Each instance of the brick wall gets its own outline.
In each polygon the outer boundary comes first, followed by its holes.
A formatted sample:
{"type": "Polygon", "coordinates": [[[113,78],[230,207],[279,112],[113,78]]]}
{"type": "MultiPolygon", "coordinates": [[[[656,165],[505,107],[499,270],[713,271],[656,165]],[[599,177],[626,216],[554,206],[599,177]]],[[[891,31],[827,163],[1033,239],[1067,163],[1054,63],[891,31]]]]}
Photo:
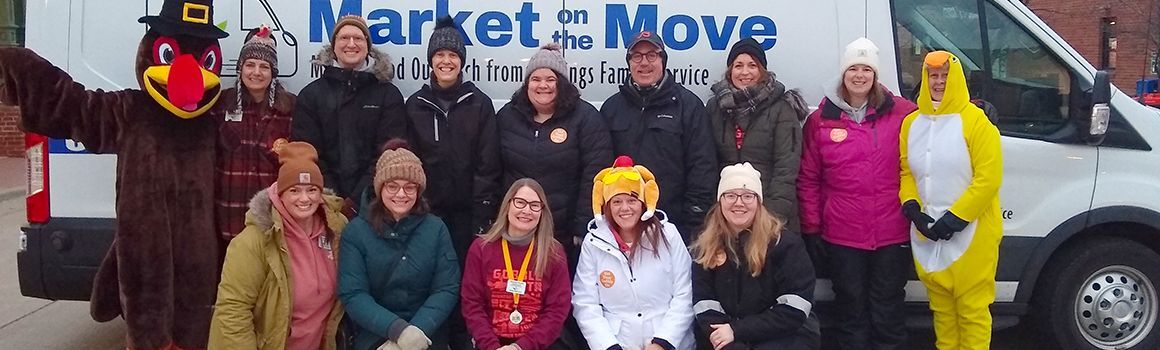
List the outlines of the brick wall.
{"type": "Polygon", "coordinates": [[[1160,0],[1135,0],[1131,1],[1109,0],[1026,0],[1025,4],[1064,39],[1097,68],[1101,68],[1101,28],[1104,18],[1115,18],[1114,32],[1117,39],[1117,47],[1110,60],[1114,65],[1112,72],[1112,83],[1131,96],[1135,94],[1136,81],[1144,77],[1156,78],[1149,68],[1152,54],[1157,51],[1156,39],[1160,32],[1160,13],[1156,13],[1160,0]]]}
{"type": "Polygon", "coordinates": [[[0,106],[0,157],[24,157],[24,144],[23,133],[18,129],[19,113],[15,107],[0,106]]]}

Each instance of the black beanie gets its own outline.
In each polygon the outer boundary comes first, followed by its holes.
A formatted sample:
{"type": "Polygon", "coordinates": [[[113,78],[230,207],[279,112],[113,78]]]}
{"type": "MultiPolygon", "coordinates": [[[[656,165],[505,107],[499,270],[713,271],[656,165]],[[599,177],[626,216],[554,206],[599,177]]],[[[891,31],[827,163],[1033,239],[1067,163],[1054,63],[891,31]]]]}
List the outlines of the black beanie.
{"type": "Polygon", "coordinates": [[[732,47],[728,55],[727,66],[731,66],[736,58],[741,54],[749,54],[756,62],[760,63],[763,69],[769,69],[765,51],[761,45],[753,38],[745,38],[735,43],[732,47]]]}
{"type": "Polygon", "coordinates": [[[462,62],[466,62],[466,49],[461,36],[453,18],[449,16],[444,16],[437,21],[435,28],[430,37],[427,50],[428,63],[431,64],[433,57],[438,50],[446,49],[456,53],[462,62]]]}

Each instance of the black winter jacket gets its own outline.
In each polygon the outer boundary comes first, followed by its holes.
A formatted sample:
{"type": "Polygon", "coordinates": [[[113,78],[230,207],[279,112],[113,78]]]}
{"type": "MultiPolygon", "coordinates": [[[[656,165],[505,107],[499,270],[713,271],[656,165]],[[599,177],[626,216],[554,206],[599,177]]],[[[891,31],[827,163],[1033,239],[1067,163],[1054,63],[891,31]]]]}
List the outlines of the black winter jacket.
{"type": "Polygon", "coordinates": [[[557,111],[554,116],[541,124],[533,120],[535,112],[527,101],[511,101],[497,113],[497,125],[500,132],[500,152],[503,165],[503,188],[507,189],[516,180],[526,177],[536,179],[545,190],[554,221],[557,238],[567,246],[571,246],[573,236],[581,236],[587,233],[586,225],[593,217],[591,206],[593,179],[597,172],[612,165],[613,160],[608,130],[598,112],[590,103],[580,100],[572,111],[557,111]]]}
{"type": "MultiPolygon", "coordinates": [[[[814,269],[800,234],[783,231],[778,241],[770,243],[766,254],[765,265],[760,275],[753,277],[743,256],[727,253],[725,262],[716,268],[706,269],[695,262],[692,268],[692,285],[696,329],[701,337],[712,333],[711,324],[729,323],[734,331],[735,343],[744,344],[755,347],[759,344],[783,337],[806,336],[817,331],[816,324],[806,324],[814,301],[815,276],[814,269]]],[[[740,240],[733,242],[736,248],[742,255],[750,234],[747,229],[740,234],[740,240]]]]}
{"type": "Polygon", "coordinates": [[[636,164],[645,166],[655,174],[660,190],[658,209],[665,210],[688,243],[700,228],[706,213],[715,201],[719,172],[715,142],[711,135],[712,126],[702,100],[689,90],[676,83],[667,74],[655,90],[643,95],[629,81],[620,87],[620,91],[609,98],[602,106],[600,111],[611,131],[614,154],[630,156],[636,164]]]}
{"type": "MultiPolygon", "coordinates": [[[[406,106],[408,121],[408,135],[413,151],[422,159],[429,186],[424,192],[430,201],[433,212],[440,216],[460,214],[472,215],[474,230],[496,215],[502,171],[499,155],[495,111],[491,98],[478,89],[472,82],[464,82],[450,89],[441,89],[426,85],[407,99],[406,106]],[[440,99],[450,101],[446,108],[440,99]]],[[[460,228],[452,228],[453,237],[463,232],[453,232],[460,228]]]]}
{"type": "Polygon", "coordinates": [[[369,55],[376,61],[366,72],[335,67],[335,60],[330,44],[320,50],[316,63],[326,67],[323,75],[303,88],[297,100],[292,121],[291,139],[309,142],[319,151],[319,166],[324,178],[325,186],[334,190],[340,197],[357,199],[362,190],[370,186],[376,162],[383,144],[389,139],[406,136],[406,122],[402,96],[399,90],[391,81],[394,71],[389,56],[369,47],[369,55]]]}

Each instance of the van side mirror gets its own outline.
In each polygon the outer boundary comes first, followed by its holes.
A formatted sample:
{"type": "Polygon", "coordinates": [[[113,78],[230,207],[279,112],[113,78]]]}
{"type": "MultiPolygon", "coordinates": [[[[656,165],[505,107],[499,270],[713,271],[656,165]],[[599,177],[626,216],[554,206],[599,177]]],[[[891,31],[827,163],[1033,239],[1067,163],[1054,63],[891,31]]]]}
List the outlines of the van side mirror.
{"type": "Polygon", "coordinates": [[[1091,113],[1087,130],[1084,138],[1087,144],[1092,145],[1098,145],[1102,142],[1107,131],[1110,117],[1111,87],[1108,73],[1105,71],[1097,71],[1094,77],[1094,84],[1091,95],[1091,113]]]}

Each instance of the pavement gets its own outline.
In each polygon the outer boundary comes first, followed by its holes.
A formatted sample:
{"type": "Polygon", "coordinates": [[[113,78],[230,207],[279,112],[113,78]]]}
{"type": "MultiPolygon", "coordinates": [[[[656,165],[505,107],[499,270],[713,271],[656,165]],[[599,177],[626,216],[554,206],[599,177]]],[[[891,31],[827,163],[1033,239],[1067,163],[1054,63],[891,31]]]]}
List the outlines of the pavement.
{"type": "Polygon", "coordinates": [[[0,157],[0,201],[2,201],[23,196],[27,193],[27,164],[24,158],[8,158],[0,157]]]}

